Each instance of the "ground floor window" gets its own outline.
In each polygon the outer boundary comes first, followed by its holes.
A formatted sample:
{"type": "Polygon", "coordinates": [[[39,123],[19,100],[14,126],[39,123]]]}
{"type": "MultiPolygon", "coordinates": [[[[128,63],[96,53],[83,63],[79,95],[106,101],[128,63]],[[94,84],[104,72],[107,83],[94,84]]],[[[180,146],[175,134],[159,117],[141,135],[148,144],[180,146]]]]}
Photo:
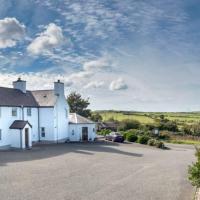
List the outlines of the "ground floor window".
{"type": "Polygon", "coordinates": [[[0,140],[2,140],[2,130],[0,128],[0,140]]]}
{"type": "Polygon", "coordinates": [[[45,137],[45,127],[41,127],[41,136],[44,137],[45,137]]]}

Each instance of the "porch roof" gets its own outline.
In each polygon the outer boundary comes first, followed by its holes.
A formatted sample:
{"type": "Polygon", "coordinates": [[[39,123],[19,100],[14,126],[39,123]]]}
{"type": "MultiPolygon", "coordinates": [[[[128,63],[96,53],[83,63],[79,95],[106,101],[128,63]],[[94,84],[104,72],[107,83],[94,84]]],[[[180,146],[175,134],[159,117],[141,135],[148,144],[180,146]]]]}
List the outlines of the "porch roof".
{"type": "Polygon", "coordinates": [[[28,124],[32,129],[32,125],[27,121],[21,120],[15,120],[11,125],[9,128],[12,129],[22,129],[28,124]]]}

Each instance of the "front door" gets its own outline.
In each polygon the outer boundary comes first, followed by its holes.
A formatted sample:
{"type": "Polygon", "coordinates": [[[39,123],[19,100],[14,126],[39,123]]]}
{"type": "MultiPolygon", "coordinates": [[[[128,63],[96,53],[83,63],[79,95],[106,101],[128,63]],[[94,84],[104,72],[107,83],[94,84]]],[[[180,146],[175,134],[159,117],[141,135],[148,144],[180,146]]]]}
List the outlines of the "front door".
{"type": "Polygon", "coordinates": [[[29,148],[29,129],[27,128],[25,128],[25,148],[29,148]]]}
{"type": "Polygon", "coordinates": [[[84,141],[88,141],[88,127],[82,127],[82,140],[84,141]]]}

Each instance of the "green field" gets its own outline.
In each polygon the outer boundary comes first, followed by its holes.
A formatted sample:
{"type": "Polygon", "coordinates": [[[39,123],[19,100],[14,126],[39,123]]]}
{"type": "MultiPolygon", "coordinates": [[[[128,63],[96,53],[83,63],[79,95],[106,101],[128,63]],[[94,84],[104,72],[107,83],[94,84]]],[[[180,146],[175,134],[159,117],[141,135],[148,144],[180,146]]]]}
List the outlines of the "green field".
{"type": "Polygon", "coordinates": [[[106,121],[112,118],[115,120],[121,121],[127,119],[132,119],[140,121],[143,124],[150,123],[154,123],[156,118],[159,118],[160,115],[164,115],[165,117],[166,118],[170,120],[174,120],[178,122],[183,122],[189,124],[195,123],[196,122],[200,122],[200,112],[191,112],[185,113],[187,112],[179,113],[166,113],[140,112],[136,112],[118,111],[95,111],[98,112],[103,117],[103,121],[106,121]]]}

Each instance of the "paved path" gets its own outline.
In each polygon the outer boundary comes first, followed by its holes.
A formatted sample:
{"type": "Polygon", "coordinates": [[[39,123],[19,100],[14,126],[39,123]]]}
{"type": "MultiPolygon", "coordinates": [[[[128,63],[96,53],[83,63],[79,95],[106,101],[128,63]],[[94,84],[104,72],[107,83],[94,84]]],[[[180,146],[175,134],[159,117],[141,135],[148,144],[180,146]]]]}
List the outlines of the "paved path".
{"type": "Polygon", "coordinates": [[[95,143],[97,144],[68,144],[35,146],[32,150],[12,152],[0,152],[0,199],[5,200],[33,200],[31,199],[43,200],[135,200],[192,200],[194,191],[187,179],[187,167],[194,159],[194,149],[192,146],[176,145],[170,145],[171,150],[162,150],[137,144],[95,143]]]}

